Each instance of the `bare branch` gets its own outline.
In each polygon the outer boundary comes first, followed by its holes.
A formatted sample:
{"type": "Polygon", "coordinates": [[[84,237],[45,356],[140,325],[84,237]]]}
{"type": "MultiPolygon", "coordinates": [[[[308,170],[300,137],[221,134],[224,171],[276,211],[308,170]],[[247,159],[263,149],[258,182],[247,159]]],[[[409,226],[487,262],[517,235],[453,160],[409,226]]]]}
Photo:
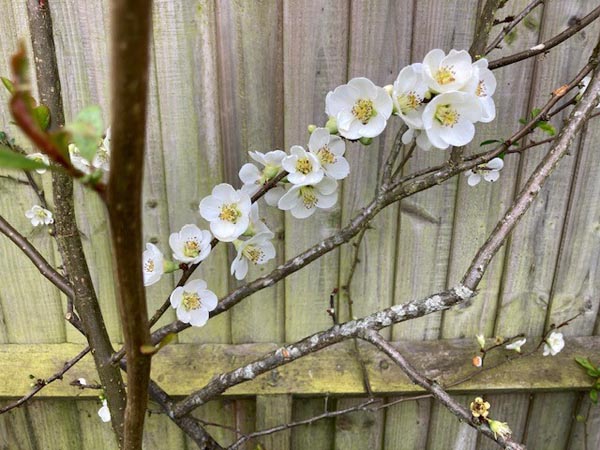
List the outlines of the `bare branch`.
{"type": "Polygon", "coordinates": [[[484,5],[477,21],[477,26],[472,44],[469,50],[470,55],[474,58],[484,54],[484,50],[489,37],[489,34],[494,24],[495,15],[498,10],[504,7],[508,0],[487,0],[484,5]]]}
{"type": "Polygon", "coordinates": [[[524,51],[495,60],[490,62],[488,68],[492,70],[512,64],[548,51],[566,40],[595,21],[600,15],[600,5],[576,23],[560,33],[544,42],[524,51]]]}
{"type": "Polygon", "coordinates": [[[61,274],[56,271],[28,240],[15,229],[0,215],[0,231],[10,239],[31,261],[42,275],[69,297],[74,297],[74,291],[72,285],[61,274]]]}
{"type": "Polygon", "coordinates": [[[534,0],[529,4],[518,14],[509,22],[503,27],[501,32],[496,36],[485,50],[484,49],[483,56],[488,54],[496,48],[499,48],[499,44],[501,43],[505,36],[509,34],[518,24],[538,6],[543,4],[545,0],[534,0]]]}
{"type": "Polygon", "coordinates": [[[516,442],[509,438],[505,438],[500,435],[496,436],[486,423],[477,423],[470,412],[464,407],[458,403],[440,386],[436,383],[429,380],[423,376],[388,342],[376,331],[367,329],[361,334],[361,338],[371,343],[393,360],[407,375],[414,383],[420,386],[429,392],[453,414],[489,438],[495,441],[503,447],[507,449],[516,450],[523,450],[526,448],[521,444],[516,442]]]}

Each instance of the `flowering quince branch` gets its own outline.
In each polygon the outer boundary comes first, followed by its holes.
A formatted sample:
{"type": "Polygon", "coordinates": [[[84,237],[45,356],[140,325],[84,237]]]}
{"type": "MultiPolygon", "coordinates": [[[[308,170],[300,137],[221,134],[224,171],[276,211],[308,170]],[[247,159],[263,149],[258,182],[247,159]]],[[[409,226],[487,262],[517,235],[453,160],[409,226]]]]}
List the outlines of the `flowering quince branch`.
{"type": "MultiPolygon", "coordinates": [[[[424,299],[394,306],[361,319],[345,323],[308,337],[294,344],[285,346],[247,365],[216,377],[203,388],[176,404],[174,410],[176,415],[184,414],[235,385],[254,378],[260,374],[310,353],[346,339],[357,336],[368,329],[377,330],[395,323],[434,312],[444,310],[471,298],[491,260],[530,205],[560,159],[566,152],[572,140],[598,102],[597,96],[600,91],[600,77],[595,73],[590,89],[569,117],[568,123],[559,134],[557,141],[532,175],[512,205],[474,258],[461,283],[456,287],[424,299]]],[[[598,48],[596,48],[590,64],[595,68],[598,48]]]]}
{"type": "Polygon", "coordinates": [[[516,450],[525,450],[523,445],[514,441],[507,435],[500,435],[492,430],[485,421],[480,422],[464,407],[451,398],[449,394],[436,383],[429,380],[423,376],[388,342],[376,331],[371,329],[366,329],[360,335],[361,338],[375,346],[389,357],[402,369],[413,382],[428,391],[452,413],[483,434],[487,437],[495,441],[503,447],[507,449],[516,450]]]}

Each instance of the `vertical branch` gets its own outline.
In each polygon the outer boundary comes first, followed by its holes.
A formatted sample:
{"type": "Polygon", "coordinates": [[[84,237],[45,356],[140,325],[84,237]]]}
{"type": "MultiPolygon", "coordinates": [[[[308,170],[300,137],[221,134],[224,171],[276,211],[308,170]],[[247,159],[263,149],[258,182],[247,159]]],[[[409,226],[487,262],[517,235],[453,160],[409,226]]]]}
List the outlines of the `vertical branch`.
{"type": "Polygon", "coordinates": [[[151,344],[144,287],[142,281],[142,215],[141,206],[146,120],[149,54],[152,2],[145,0],[112,0],[112,85],[111,89],[112,111],[111,167],[107,200],[113,243],[113,252],[116,264],[119,309],[124,336],[127,361],[127,405],[125,415],[124,449],[141,449],[144,420],[147,403],[151,356],[142,352],[143,346],[151,344]]]}
{"type": "Polygon", "coordinates": [[[469,51],[469,52],[474,59],[479,55],[483,55],[485,50],[489,35],[493,25],[496,12],[506,4],[508,0],[486,0],[482,11],[477,23],[474,39],[469,51]]]}
{"type": "MultiPolygon", "coordinates": [[[[105,390],[112,417],[112,425],[119,442],[122,442],[125,401],[125,393],[119,368],[112,365],[109,359],[114,351],[108,336],[91,279],[79,234],[76,221],[73,200],[73,181],[68,175],[54,171],[52,177],[55,208],[55,236],[62,259],[75,293],[74,300],[75,306],[79,314],[92,351],[100,380],[105,390]]],[[[50,109],[50,129],[58,129],[64,125],[64,114],[61,93],[61,89],[52,30],[52,23],[48,2],[39,2],[35,0],[28,0],[27,5],[40,101],[50,109]]]]}

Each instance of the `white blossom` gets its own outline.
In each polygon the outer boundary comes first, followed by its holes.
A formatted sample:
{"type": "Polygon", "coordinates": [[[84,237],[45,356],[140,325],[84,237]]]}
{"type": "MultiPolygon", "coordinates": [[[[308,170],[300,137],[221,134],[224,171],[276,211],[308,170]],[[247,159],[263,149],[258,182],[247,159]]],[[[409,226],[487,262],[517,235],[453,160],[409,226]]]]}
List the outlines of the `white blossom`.
{"type": "Polygon", "coordinates": [[[102,407],[98,410],[98,414],[102,421],[105,422],[110,422],[111,420],[111,416],[110,411],[108,407],[107,400],[105,399],[103,400],[102,401],[102,407]]]}
{"type": "Polygon", "coordinates": [[[458,51],[452,49],[447,56],[442,49],[433,49],[425,57],[423,61],[423,75],[426,82],[431,90],[438,93],[444,93],[458,90],[467,84],[471,78],[473,73],[472,61],[469,53],[464,50],[458,51]]]}
{"type": "Polygon", "coordinates": [[[52,212],[38,205],[33,205],[31,209],[25,212],[25,216],[30,220],[32,225],[36,227],[42,225],[49,225],[54,223],[53,215],[52,212]]]}
{"type": "Polygon", "coordinates": [[[231,274],[235,276],[237,280],[241,280],[246,277],[248,270],[248,261],[257,264],[264,264],[275,257],[276,254],[274,246],[270,240],[275,235],[271,232],[267,231],[262,233],[257,234],[250,239],[245,241],[237,240],[233,242],[237,251],[237,255],[231,265],[231,274]]]}
{"type": "Polygon", "coordinates": [[[317,157],[326,176],[339,180],[347,177],[349,173],[350,169],[348,162],[344,157],[345,149],[345,143],[339,136],[331,135],[327,128],[316,128],[311,134],[308,145],[309,151],[317,157]]]}
{"type": "Polygon", "coordinates": [[[499,172],[504,166],[504,161],[500,158],[495,158],[486,163],[478,166],[472,169],[468,170],[464,173],[468,178],[467,183],[468,181],[469,186],[474,186],[480,183],[482,178],[486,181],[490,182],[494,182],[498,180],[499,176],[499,172]]]}
{"type": "Polygon", "coordinates": [[[87,380],[84,378],[78,378],[77,381],[81,386],[86,386],[87,384],[87,380]]]}
{"type": "Polygon", "coordinates": [[[204,219],[210,222],[210,229],[214,236],[221,241],[230,242],[238,238],[241,234],[245,232],[249,224],[249,216],[251,205],[251,200],[248,194],[240,190],[236,190],[229,184],[223,183],[214,187],[212,191],[212,195],[206,197],[201,201],[199,206],[200,214],[204,219]]]}
{"type": "MultiPolygon", "coordinates": [[[[27,158],[45,165],[48,166],[50,165],[49,157],[46,155],[42,153],[34,153],[26,155],[27,158]]],[[[40,168],[35,170],[38,174],[43,174],[48,170],[45,168],[40,168]]]]}
{"type": "Polygon", "coordinates": [[[259,211],[257,203],[253,203],[250,210],[249,219],[249,225],[244,235],[251,236],[263,233],[269,233],[273,234],[264,221],[260,218],[259,211]]]}
{"type": "Polygon", "coordinates": [[[476,335],[476,339],[480,348],[483,349],[485,348],[486,343],[485,338],[483,334],[478,334],[480,335],[476,335]]]}
{"type": "Polygon", "coordinates": [[[152,243],[146,243],[146,249],[143,253],[142,259],[143,263],[143,269],[144,285],[149,286],[159,281],[164,272],[164,263],[163,265],[164,258],[162,252],[152,243]]]}
{"type": "Polygon", "coordinates": [[[93,168],[89,161],[83,157],[78,149],[75,144],[72,143],[68,145],[68,149],[70,157],[71,163],[76,169],[86,174],[90,174],[93,170],[93,168]]]}
{"type": "Polygon", "coordinates": [[[476,95],[463,92],[446,92],[437,96],[427,104],[423,113],[423,124],[430,142],[437,148],[444,149],[450,146],[462,146],[467,144],[473,139],[475,130],[473,123],[479,121],[482,115],[481,103],[476,95]]]}
{"type": "Polygon", "coordinates": [[[317,185],[294,185],[281,197],[278,203],[278,207],[283,210],[290,210],[292,214],[295,218],[306,218],[312,215],[317,208],[326,209],[334,206],[337,201],[337,181],[325,176],[317,185]]]}
{"type": "Polygon", "coordinates": [[[545,339],[543,351],[543,356],[547,356],[550,355],[554,356],[560,352],[564,347],[565,344],[563,334],[559,332],[552,332],[549,337],[545,339]]]}
{"type": "Polygon", "coordinates": [[[281,161],[288,155],[281,150],[275,150],[266,153],[256,152],[248,152],[251,158],[263,166],[262,170],[252,163],[247,163],[242,166],[239,172],[239,177],[244,184],[241,190],[250,196],[254,195],[261,187],[278,174],[282,168],[281,161]]]}
{"type": "Polygon", "coordinates": [[[193,326],[202,327],[208,320],[210,311],[214,310],[218,302],[217,296],[211,291],[207,289],[207,283],[203,280],[197,279],[189,282],[183,286],[177,287],[172,293],[170,297],[170,302],[173,308],[176,308],[176,313],[177,317],[181,322],[188,323],[193,326]]]}
{"type": "Polygon", "coordinates": [[[188,263],[195,264],[205,259],[209,254],[211,250],[211,243],[212,237],[209,231],[205,230],[200,230],[195,224],[185,224],[179,232],[172,233],[169,238],[169,244],[173,253],[173,258],[184,263],[188,263]]]}
{"type": "Polygon", "coordinates": [[[298,145],[293,145],[290,150],[290,155],[286,156],[282,161],[282,166],[288,173],[287,178],[290,183],[297,185],[302,185],[315,184],[321,181],[324,176],[324,171],[316,155],[307,151],[302,147],[298,145]]]}
{"type": "Polygon", "coordinates": [[[496,111],[494,102],[492,96],[495,92],[497,84],[495,76],[488,68],[488,60],[484,58],[473,63],[473,74],[471,80],[463,87],[462,91],[476,95],[482,107],[482,115],[479,121],[486,123],[491,122],[496,117],[496,111]]]}
{"type": "Polygon", "coordinates": [[[334,91],[330,91],[326,97],[326,112],[328,116],[336,119],[339,134],[347,139],[356,140],[363,137],[370,138],[378,136],[385,128],[393,108],[392,100],[386,90],[377,86],[367,78],[354,78],[345,85],[338,86],[334,91]]]}
{"type": "Polygon", "coordinates": [[[491,419],[488,419],[488,424],[493,433],[496,439],[498,435],[504,439],[511,437],[512,431],[506,422],[502,422],[491,419]]]}
{"type": "Polygon", "coordinates": [[[425,108],[424,102],[427,97],[429,88],[423,76],[423,65],[419,63],[415,63],[402,69],[399,74],[393,85],[392,97],[397,113],[409,127],[417,129],[423,129],[423,124],[422,115],[425,108]]]}
{"type": "Polygon", "coordinates": [[[521,348],[526,342],[526,338],[523,338],[505,346],[506,350],[513,350],[517,352],[517,353],[521,353],[521,348]]]}

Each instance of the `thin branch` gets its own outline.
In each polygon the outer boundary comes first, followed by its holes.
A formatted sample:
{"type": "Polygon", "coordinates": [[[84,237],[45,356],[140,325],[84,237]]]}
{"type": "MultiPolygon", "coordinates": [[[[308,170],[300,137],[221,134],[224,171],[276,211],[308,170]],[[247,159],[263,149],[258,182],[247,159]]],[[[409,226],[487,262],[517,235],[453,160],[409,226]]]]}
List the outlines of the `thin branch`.
{"type": "Polygon", "coordinates": [[[484,50],[489,37],[489,34],[494,24],[495,13],[506,4],[508,0],[487,0],[482,9],[477,21],[477,26],[472,44],[469,50],[470,55],[474,58],[484,55],[484,50]]]}
{"type": "Polygon", "coordinates": [[[528,15],[537,7],[543,4],[545,0],[534,0],[529,4],[518,14],[508,23],[503,27],[501,31],[492,41],[489,45],[483,52],[482,57],[488,54],[492,51],[497,48],[504,38],[528,15]]]}
{"type": "Polygon", "coordinates": [[[89,348],[86,348],[73,358],[65,363],[62,369],[53,375],[46,379],[38,379],[35,384],[31,392],[10,404],[6,405],[0,409],[0,415],[22,405],[32,398],[45,387],[57,380],[62,380],[63,376],[68,370],[74,366],[89,352],[89,348]]]}
{"type": "Polygon", "coordinates": [[[365,330],[360,337],[369,342],[383,352],[398,365],[413,382],[429,392],[453,414],[476,430],[505,448],[513,450],[523,450],[526,448],[521,444],[516,442],[509,438],[505,438],[499,435],[495,435],[486,423],[480,423],[476,422],[470,411],[457,402],[440,386],[436,383],[429,380],[422,375],[388,342],[377,331],[371,330],[365,330]]]}
{"type": "Polygon", "coordinates": [[[152,2],[143,0],[113,0],[111,4],[111,25],[112,70],[111,89],[112,109],[110,178],[108,183],[107,204],[112,241],[113,255],[116,267],[117,298],[127,357],[127,399],[125,419],[123,448],[129,450],[141,450],[144,423],[148,397],[148,385],[150,381],[151,355],[142,350],[151,343],[145,292],[142,280],[142,210],[141,205],[145,143],[150,41],[152,22],[152,2]]]}
{"type": "Polygon", "coordinates": [[[548,51],[563,42],[595,21],[600,15],[600,6],[594,9],[593,11],[562,32],[544,42],[524,51],[495,60],[490,62],[488,66],[490,70],[492,70],[512,64],[548,51]]]}
{"type": "Polygon", "coordinates": [[[66,279],[51,266],[48,262],[27,239],[23,236],[0,215],[0,231],[10,239],[31,261],[42,275],[46,278],[66,295],[69,297],[74,297],[74,291],[72,286],[67,279],[66,279]]]}

